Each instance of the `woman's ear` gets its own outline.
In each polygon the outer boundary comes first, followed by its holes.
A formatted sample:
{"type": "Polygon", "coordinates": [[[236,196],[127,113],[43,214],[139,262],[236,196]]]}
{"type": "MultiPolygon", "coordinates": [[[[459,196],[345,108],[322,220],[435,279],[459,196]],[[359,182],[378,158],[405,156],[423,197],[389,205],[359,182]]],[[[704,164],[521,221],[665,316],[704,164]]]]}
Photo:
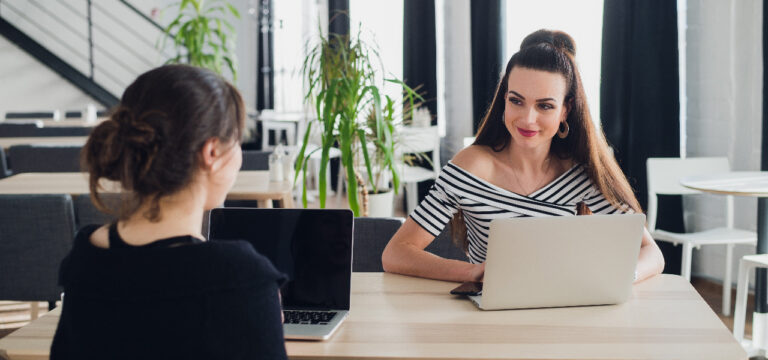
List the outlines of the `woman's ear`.
{"type": "Polygon", "coordinates": [[[560,122],[564,122],[567,119],[570,112],[572,110],[573,98],[569,98],[564,101],[564,106],[563,108],[564,110],[561,116],[560,122]]]}
{"type": "Polygon", "coordinates": [[[219,160],[221,156],[220,142],[218,138],[213,137],[205,141],[202,148],[200,155],[202,160],[201,164],[206,171],[214,171],[218,169],[220,162],[219,160]]]}

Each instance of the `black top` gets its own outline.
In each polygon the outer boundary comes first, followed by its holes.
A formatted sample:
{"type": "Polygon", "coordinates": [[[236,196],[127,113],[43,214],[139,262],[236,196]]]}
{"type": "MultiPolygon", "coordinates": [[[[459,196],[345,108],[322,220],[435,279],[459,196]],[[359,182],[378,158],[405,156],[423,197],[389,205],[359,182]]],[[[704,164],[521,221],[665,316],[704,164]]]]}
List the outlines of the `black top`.
{"type": "Polygon", "coordinates": [[[79,231],[72,250],[61,265],[59,282],[64,287],[65,295],[62,312],[51,350],[51,359],[286,359],[278,291],[285,278],[266,258],[259,254],[246,241],[205,242],[191,236],[174,237],[153,242],[143,246],[131,246],[119,238],[114,223],[110,228],[108,250],[91,245],[90,237],[99,226],[89,225],[79,231]]]}

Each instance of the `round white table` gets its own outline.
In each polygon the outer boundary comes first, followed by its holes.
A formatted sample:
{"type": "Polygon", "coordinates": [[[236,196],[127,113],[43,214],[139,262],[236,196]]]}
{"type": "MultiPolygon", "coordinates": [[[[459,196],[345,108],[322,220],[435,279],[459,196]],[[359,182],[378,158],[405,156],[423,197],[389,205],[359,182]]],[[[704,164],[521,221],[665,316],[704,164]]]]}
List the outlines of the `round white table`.
{"type": "MultiPolygon", "coordinates": [[[[726,173],[720,173],[687,177],[680,180],[682,186],[703,192],[726,195],[758,197],[757,227],[757,243],[756,254],[763,254],[768,253],[768,171],[734,171],[726,173]]],[[[761,348],[768,344],[768,317],[768,302],[766,284],[766,269],[757,268],[755,279],[755,309],[752,327],[754,345],[761,348]]]]}

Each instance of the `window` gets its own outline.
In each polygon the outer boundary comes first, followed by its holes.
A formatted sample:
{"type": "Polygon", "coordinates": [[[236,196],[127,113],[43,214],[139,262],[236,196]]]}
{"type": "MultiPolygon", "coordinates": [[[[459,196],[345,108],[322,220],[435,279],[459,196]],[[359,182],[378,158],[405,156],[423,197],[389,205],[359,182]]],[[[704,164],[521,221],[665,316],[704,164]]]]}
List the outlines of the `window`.
{"type": "Polygon", "coordinates": [[[304,50],[304,45],[307,40],[303,32],[302,10],[304,5],[302,0],[281,0],[272,2],[274,14],[273,20],[274,78],[274,109],[280,112],[301,112],[303,108],[304,91],[302,86],[301,67],[305,57],[304,50]]]}
{"type": "MultiPolygon", "coordinates": [[[[394,77],[402,80],[403,74],[403,0],[389,1],[350,0],[350,32],[353,36],[357,35],[362,22],[361,38],[369,44],[377,46],[386,74],[379,74],[387,79],[394,77]]],[[[401,98],[401,87],[391,83],[386,83],[383,92],[394,100],[401,98]]],[[[382,82],[382,77],[377,80],[382,82]]]]}

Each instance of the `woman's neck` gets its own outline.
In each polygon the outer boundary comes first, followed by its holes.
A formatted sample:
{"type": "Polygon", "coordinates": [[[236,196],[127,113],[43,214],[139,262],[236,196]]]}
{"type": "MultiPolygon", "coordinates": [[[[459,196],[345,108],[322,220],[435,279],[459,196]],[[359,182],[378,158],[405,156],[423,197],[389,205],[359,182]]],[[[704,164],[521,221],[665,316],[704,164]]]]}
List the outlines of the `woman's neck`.
{"type": "Polygon", "coordinates": [[[145,215],[150,209],[151,203],[144,203],[129,219],[118,221],[118,231],[122,239],[127,243],[133,245],[141,245],[153,242],[157,240],[178,236],[190,235],[199,238],[204,239],[201,233],[204,209],[204,198],[191,191],[182,191],[181,193],[162,198],[158,203],[160,220],[156,222],[150,221],[145,215]]]}
{"type": "Polygon", "coordinates": [[[532,149],[515,147],[512,142],[506,150],[507,154],[507,162],[514,170],[526,174],[534,174],[547,171],[545,170],[549,167],[550,157],[549,147],[532,149]]]}

